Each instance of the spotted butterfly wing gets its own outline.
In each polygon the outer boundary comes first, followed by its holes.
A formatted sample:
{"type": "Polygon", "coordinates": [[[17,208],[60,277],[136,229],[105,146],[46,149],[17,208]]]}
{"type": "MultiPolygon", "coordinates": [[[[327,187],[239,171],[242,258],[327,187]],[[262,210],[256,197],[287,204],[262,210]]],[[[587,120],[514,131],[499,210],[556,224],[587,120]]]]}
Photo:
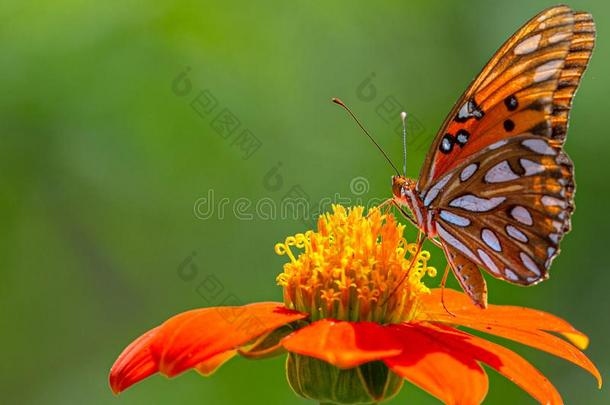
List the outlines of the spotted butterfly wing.
{"type": "Polygon", "coordinates": [[[438,215],[436,230],[443,242],[459,250],[463,255],[482,266],[494,276],[515,283],[525,285],[534,284],[546,278],[552,259],[556,256],[560,239],[570,228],[570,216],[573,210],[573,198],[572,165],[565,153],[530,134],[522,134],[486,148],[461,165],[450,174],[456,178],[448,183],[435,202],[438,215]]]}
{"type": "Polygon", "coordinates": [[[417,183],[413,187],[401,186],[397,199],[415,211],[418,224],[428,235],[439,235],[449,262],[464,289],[477,304],[486,306],[486,284],[471,276],[465,279],[455,263],[466,261],[480,266],[494,276],[516,284],[532,285],[546,278],[550,264],[559,251],[559,241],[570,228],[574,189],[572,163],[563,150],[572,99],[591,55],[595,38],[595,27],[590,14],[572,11],[567,5],[548,8],[530,20],[501,47],[464,94],[447,117],[426,158],[417,183]]]}
{"type": "Polygon", "coordinates": [[[487,289],[485,280],[476,263],[471,261],[457,250],[446,244],[444,244],[443,249],[449,264],[464,291],[472,298],[474,302],[481,303],[487,303],[487,289]]]}

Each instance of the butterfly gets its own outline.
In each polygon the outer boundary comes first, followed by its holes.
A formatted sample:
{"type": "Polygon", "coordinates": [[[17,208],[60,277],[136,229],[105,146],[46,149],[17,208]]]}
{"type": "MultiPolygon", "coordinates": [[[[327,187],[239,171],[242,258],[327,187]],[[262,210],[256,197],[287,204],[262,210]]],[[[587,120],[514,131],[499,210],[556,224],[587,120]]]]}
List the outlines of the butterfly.
{"type": "Polygon", "coordinates": [[[417,181],[398,174],[392,178],[393,203],[409,209],[414,216],[411,220],[427,238],[440,243],[450,267],[463,289],[478,306],[487,306],[487,286],[480,267],[496,278],[524,286],[534,285],[546,279],[553,259],[558,255],[560,241],[570,229],[575,187],[572,162],[563,149],[573,97],[591,56],[595,40],[595,27],[591,14],[584,12],[576,12],[565,6],[555,6],[541,12],[525,24],[499,49],[451,110],[439,131],[426,157],[417,181]]]}

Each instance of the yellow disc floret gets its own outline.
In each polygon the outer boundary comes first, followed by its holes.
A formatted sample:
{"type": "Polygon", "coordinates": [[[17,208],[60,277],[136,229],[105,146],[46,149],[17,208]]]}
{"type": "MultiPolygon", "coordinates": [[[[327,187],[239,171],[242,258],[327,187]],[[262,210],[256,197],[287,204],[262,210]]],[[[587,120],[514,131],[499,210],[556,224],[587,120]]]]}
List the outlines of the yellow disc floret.
{"type": "Polygon", "coordinates": [[[277,277],[277,281],[284,289],[284,301],[287,307],[312,314],[310,319],[332,318],[349,321],[372,321],[382,323],[395,323],[412,319],[417,308],[418,296],[429,291],[422,281],[424,275],[436,276],[436,269],[427,265],[430,255],[416,243],[408,243],[403,237],[404,226],[398,223],[392,214],[384,214],[377,208],[372,208],[365,216],[363,207],[346,208],[339,205],[333,205],[333,212],[322,215],[319,220],[317,232],[311,231],[286,238],[285,242],[275,245],[276,254],[289,256],[290,261],[284,265],[284,272],[277,277]],[[295,254],[293,248],[300,251],[295,254]]]}

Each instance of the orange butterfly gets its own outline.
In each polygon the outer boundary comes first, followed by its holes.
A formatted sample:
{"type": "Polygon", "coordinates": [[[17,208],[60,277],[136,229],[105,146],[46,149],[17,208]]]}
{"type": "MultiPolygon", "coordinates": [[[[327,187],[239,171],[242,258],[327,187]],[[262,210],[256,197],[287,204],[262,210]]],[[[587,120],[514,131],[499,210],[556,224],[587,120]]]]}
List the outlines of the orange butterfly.
{"type": "Polygon", "coordinates": [[[408,207],[414,215],[413,222],[425,236],[442,246],[450,266],[465,292],[482,308],[487,305],[487,288],[480,267],[493,276],[518,285],[533,285],[547,278],[549,266],[558,253],[560,240],[570,229],[574,190],[573,165],[563,149],[572,99],[592,53],[595,39],[595,26],[590,14],[572,11],[568,6],[556,6],[543,11],[528,22],[500,48],[449,113],[429,151],[417,181],[398,175],[393,177],[393,204],[408,207]]]}

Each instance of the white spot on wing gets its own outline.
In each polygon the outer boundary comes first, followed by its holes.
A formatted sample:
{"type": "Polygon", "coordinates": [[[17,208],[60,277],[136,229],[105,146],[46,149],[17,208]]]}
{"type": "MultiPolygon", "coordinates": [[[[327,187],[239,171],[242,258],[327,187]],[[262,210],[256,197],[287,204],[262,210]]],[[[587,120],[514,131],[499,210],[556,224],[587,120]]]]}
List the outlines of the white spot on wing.
{"type": "Polygon", "coordinates": [[[476,171],[478,167],[478,163],[472,163],[464,168],[460,174],[460,180],[463,182],[469,179],[476,171]]]}
{"type": "Polygon", "coordinates": [[[528,239],[526,235],[517,228],[511,225],[507,225],[506,227],[506,231],[509,236],[516,240],[520,242],[527,243],[528,239]]]}
{"type": "Polygon", "coordinates": [[[519,176],[513,172],[507,160],[505,160],[497,164],[487,171],[485,175],[485,180],[489,183],[497,183],[509,181],[514,180],[519,178],[519,176]]]}
{"type": "Polygon", "coordinates": [[[444,186],[447,184],[451,177],[452,173],[450,173],[441,179],[431,187],[429,191],[427,193],[424,199],[424,206],[429,206],[432,201],[436,198],[444,186]]]}
{"type": "Polygon", "coordinates": [[[566,203],[565,201],[552,196],[551,196],[546,195],[542,196],[541,201],[544,206],[558,206],[562,208],[566,208],[566,203]]]}
{"type": "Polygon", "coordinates": [[[490,271],[497,274],[500,274],[500,271],[496,264],[486,252],[480,249],[477,249],[477,252],[481,259],[481,260],[490,271]]]}
{"type": "Polygon", "coordinates": [[[492,231],[490,229],[484,228],[481,233],[481,237],[487,246],[488,246],[497,252],[501,252],[502,248],[499,240],[496,234],[492,231]]]}
{"type": "Polygon", "coordinates": [[[488,146],[488,147],[490,150],[494,150],[499,148],[507,144],[508,142],[508,140],[504,139],[499,141],[498,141],[488,146]]]}
{"type": "Polygon", "coordinates": [[[520,160],[521,167],[522,166],[525,171],[525,176],[528,176],[538,174],[544,172],[545,168],[545,166],[537,162],[532,161],[528,159],[522,158],[520,160]]]}
{"type": "Polygon", "coordinates": [[[538,276],[542,275],[539,269],[534,261],[530,256],[523,252],[519,252],[521,253],[519,255],[522,262],[525,266],[530,271],[538,276]]]}
{"type": "Polygon", "coordinates": [[[558,42],[562,41],[570,37],[572,35],[568,32],[558,32],[554,34],[548,39],[548,40],[550,44],[554,44],[558,42]]]}
{"type": "Polygon", "coordinates": [[[445,210],[441,210],[443,211],[440,211],[440,218],[441,218],[447,222],[451,223],[451,224],[463,227],[469,226],[471,222],[469,219],[445,210]]]}
{"type": "Polygon", "coordinates": [[[505,268],[504,272],[506,277],[510,280],[515,281],[517,281],[519,278],[515,272],[510,269],[506,268],[505,268]]]}
{"type": "Polygon", "coordinates": [[[560,60],[552,60],[537,67],[534,73],[533,81],[536,83],[541,82],[547,80],[557,73],[563,62],[560,60]]]}
{"type": "Polygon", "coordinates": [[[441,142],[441,147],[443,151],[447,152],[451,150],[452,145],[450,140],[446,138],[443,138],[441,142]]]}
{"type": "Polygon", "coordinates": [[[527,209],[525,207],[521,206],[514,206],[511,211],[510,214],[514,219],[523,224],[531,226],[533,224],[533,220],[531,215],[527,209]]]}
{"type": "Polygon", "coordinates": [[[459,111],[458,112],[458,117],[462,118],[466,118],[470,115],[469,106],[469,102],[465,102],[461,107],[459,111]]]}
{"type": "Polygon", "coordinates": [[[459,143],[463,145],[464,144],[468,141],[468,135],[462,132],[463,133],[458,133],[457,137],[456,138],[459,143]]]}
{"type": "Polygon", "coordinates": [[[550,235],[549,233],[549,238],[556,244],[560,243],[559,242],[560,234],[556,233],[551,233],[550,235]]]}
{"type": "Polygon", "coordinates": [[[478,262],[477,258],[472,251],[456,238],[446,230],[439,224],[437,222],[437,234],[441,237],[443,241],[450,245],[459,251],[463,254],[476,262],[478,262]]]}
{"type": "Polygon", "coordinates": [[[520,43],[514,48],[514,53],[517,55],[521,55],[528,54],[534,51],[538,48],[539,43],[541,39],[541,34],[537,34],[528,38],[524,40],[520,43]]]}
{"type": "Polygon", "coordinates": [[[484,212],[489,211],[494,208],[498,206],[506,200],[506,197],[493,197],[489,199],[481,198],[471,194],[466,194],[451,201],[449,205],[452,207],[461,208],[473,212],[484,212]]]}
{"type": "Polygon", "coordinates": [[[553,156],[556,155],[556,151],[543,139],[534,138],[532,139],[527,139],[522,141],[522,145],[535,152],[542,155],[549,155],[553,156]]]}

